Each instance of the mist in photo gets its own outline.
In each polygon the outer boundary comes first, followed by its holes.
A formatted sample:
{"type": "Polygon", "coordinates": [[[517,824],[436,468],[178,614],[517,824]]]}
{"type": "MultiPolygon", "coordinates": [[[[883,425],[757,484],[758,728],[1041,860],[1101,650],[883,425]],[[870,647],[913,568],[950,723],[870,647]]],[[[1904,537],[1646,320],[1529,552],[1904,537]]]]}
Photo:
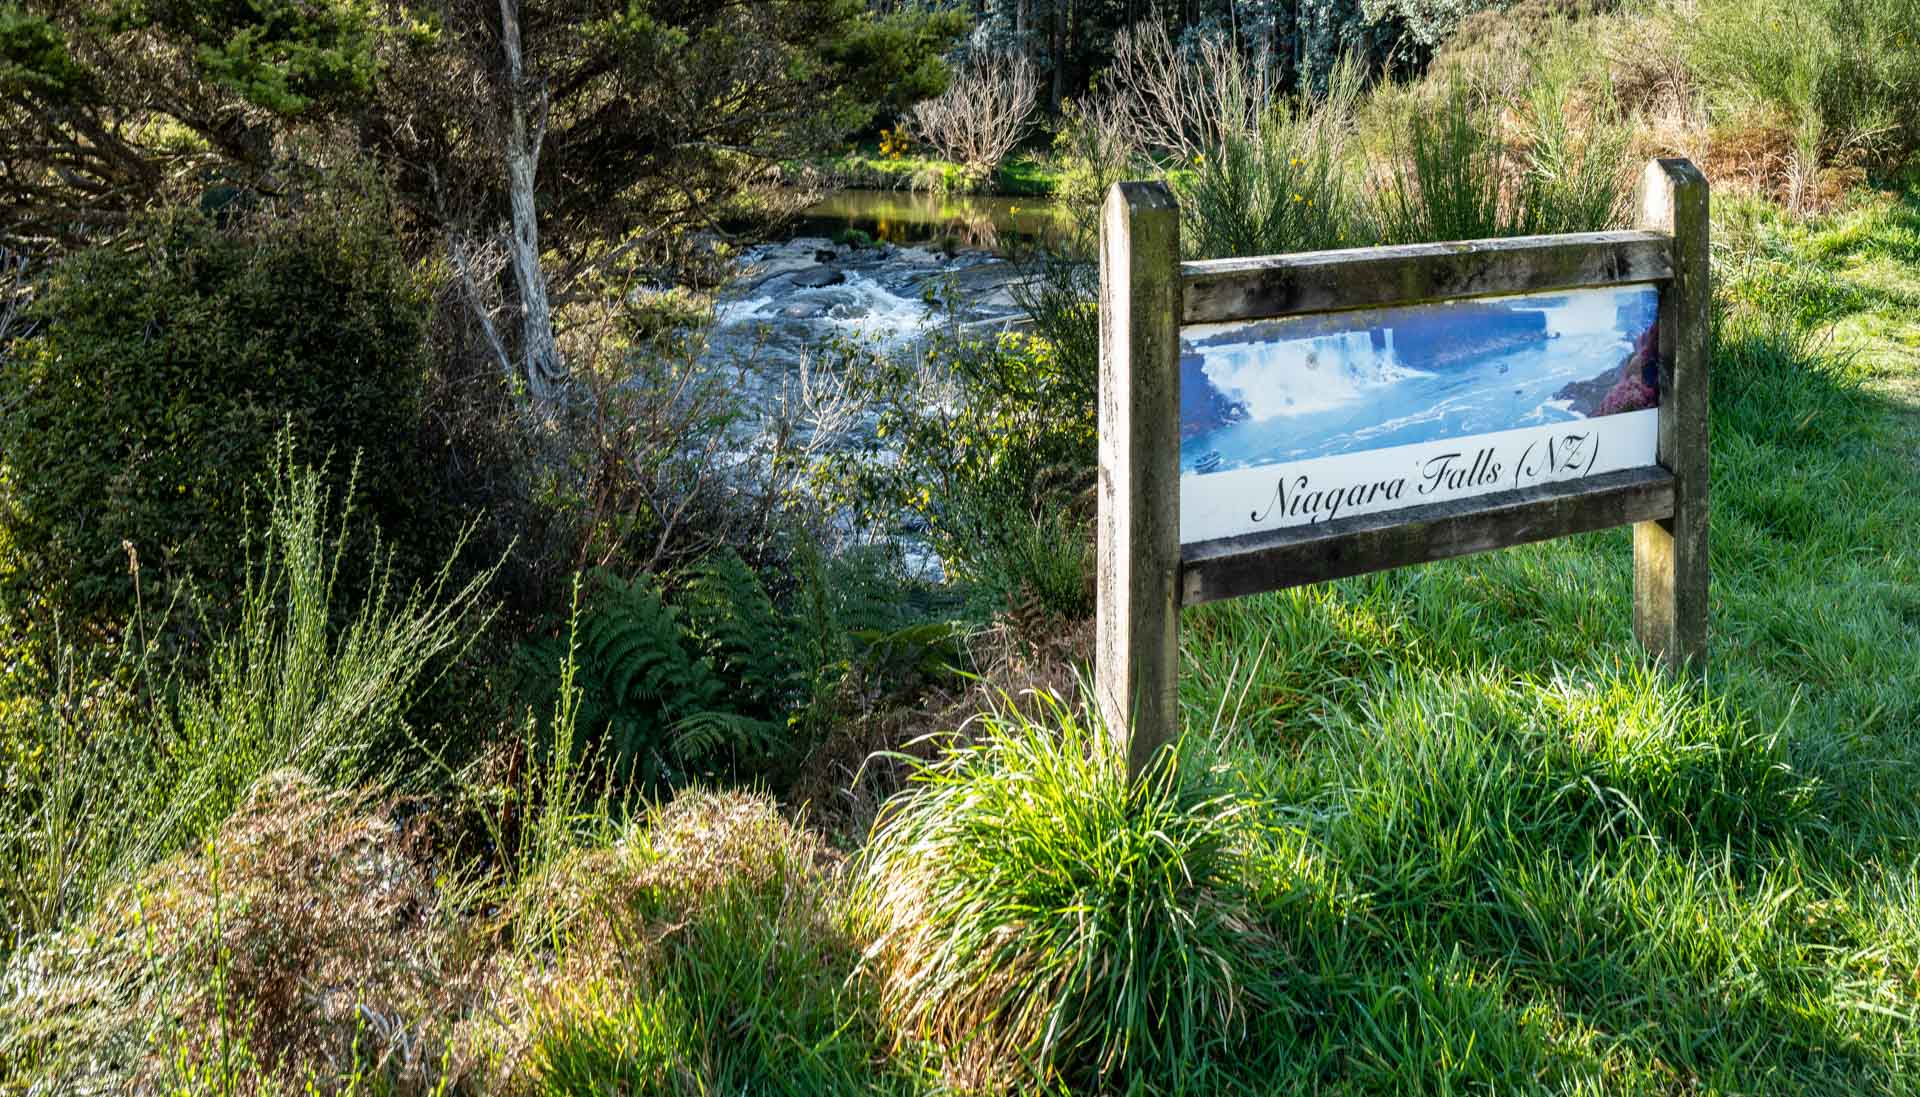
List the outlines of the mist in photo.
{"type": "Polygon", "coordinates": [[[1633,285],[1192,327],[1181,333],[1182,471],[1201,474],[1525,428],[1647,408],[1657,405],[1656,286],[1633,285]]]}

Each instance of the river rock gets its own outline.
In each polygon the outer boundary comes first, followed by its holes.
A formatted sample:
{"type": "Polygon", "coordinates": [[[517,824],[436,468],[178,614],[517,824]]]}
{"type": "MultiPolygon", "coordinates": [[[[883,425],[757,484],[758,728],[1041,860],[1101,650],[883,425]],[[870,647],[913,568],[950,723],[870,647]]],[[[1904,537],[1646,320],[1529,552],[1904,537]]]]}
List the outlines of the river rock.
{"type": "Polygon", "coordinates": [[[814,268],[796,273],[790,279],[792,285],[800,288],[815,289],[842,284],[846,281],[846,275],[839,269],[822,264],[814,268]]]}
{"type": "Polygon", "coordinates": [[[1657,329],[1649,326],[1619,366],[1604,371],[1591,379],[1569,383],[1555,393],[1555,399],[1567,401],[1571,410],[1588,417],[1649,408],[1658,405],[1658,374],[1657,329]]]}
{"type": "Polygon", "coordinates": [[[886,257],[893,261],[914,266],[936,266],[946,262],[945,257],[920,246],[901,246],[892,250],[886,257]]]}

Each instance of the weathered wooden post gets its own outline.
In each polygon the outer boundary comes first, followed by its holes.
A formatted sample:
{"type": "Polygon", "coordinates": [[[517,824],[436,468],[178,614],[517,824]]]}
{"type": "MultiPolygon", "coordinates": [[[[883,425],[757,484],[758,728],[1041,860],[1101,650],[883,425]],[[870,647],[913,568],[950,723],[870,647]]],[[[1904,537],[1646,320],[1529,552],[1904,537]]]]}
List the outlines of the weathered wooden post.
{"type": "Polygon", "coordinates": [[[1177,202],[1161,183],[1127,182],[1113,185],[1104,204],[1101,233],[1101,342],[1097,556],[1096,694],[1110,733],[1123,741],[1130,777],[1139,777],[1178,732],[1177,682],[1180,548],[1179,521],[1179,335],[1181,286],[1177,202]]]}
{"type": "Polygon", "coordinates": [[[1637,194],[1638,227],[1671,236],[1672,279],[1661,286],[1658,339],[1660,364],[1657,448],[1658,462],[1674,475],[1673,516],[1634,525],[1634,630],[1639,641],[1668,667],[1704,670],[1707,650],[1708,598],[1708,431],[1709,201],[1707,181],[1695,166],[1683,159],[1659,159],[1647,165],[1637,194]]]}

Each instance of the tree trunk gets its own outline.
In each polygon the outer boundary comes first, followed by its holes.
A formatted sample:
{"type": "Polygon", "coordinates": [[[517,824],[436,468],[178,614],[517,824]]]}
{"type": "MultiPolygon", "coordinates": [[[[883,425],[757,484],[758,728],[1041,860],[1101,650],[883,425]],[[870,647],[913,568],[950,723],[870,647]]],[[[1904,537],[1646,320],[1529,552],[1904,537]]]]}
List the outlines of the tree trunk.
{"type": "Polygon", "coordinates": [[[524,76],[518,0],[500,0],[502,41],[507,66],[509,118],[506,154],[512,227],[510,254],[521,306],[521,347],[529,392],[538,406],[552,404],[566,370],[558,351],[546,281],[541,264],[535,196],[535,180],[546,122],[546,89],[530,88],[524,76]]]}
{"type": "Polygon", "coordinates": [[[1049,108],[1055,114],[1059,113],[1062,105],[1065,68],[1067,7],[1069,0],[1054,0],[1052,14],[1049,50],[1052,69],[1049,101],[1049,108]]]}

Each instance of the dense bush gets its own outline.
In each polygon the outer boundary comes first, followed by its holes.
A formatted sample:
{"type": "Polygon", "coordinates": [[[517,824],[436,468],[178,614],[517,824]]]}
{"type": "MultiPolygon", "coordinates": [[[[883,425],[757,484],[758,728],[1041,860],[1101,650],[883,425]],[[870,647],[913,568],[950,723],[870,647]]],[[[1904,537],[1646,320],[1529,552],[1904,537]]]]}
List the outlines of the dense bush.
{"type": "Polygon", "coordinates": [[[730,549],[706,556],[666,582],[646,574],[627,579],[603,569],[592,573],[570,621],[524,643],[512,656],[511,691],[543,724],[543,743],[565,738],[569,750],[597,760],[617,781],[653,792],[698,780],[784,780],[835,716],[842,686],[857,678],[870,689],[898,686],[903,678],[941,671],[958,658],[948,626],[911,622],[903,606],[871,596],[871,577],[857,557],[824,563],[804,556],[793,589],[774,591],[730,549]],[[575,730],[556,731],[563,696],[571,688],[575,730]]]}
{"type": "Polygon", "coordinates": [[[1716,122],[1777,127],[1786,132],[1793,160],[1789,199],[1796,204],[1810,178],[1823,164],[1855,162],[1872,169],[1895,170],[1920,146],[1920,6],[1916,0],[1824,0],[1788,6],[1758,5],[1731,0],[1713,0],[1699,5],[1685,22],[1686,59],[1710,93],[1716,122]]]}
{"type": "Polygon", "coordinates": [[[32,334],[15,344],[0,384],[0,540],[8,549],[0,595],[15,613],[109,628],[128,619],[136,591],[128,570],[136,553],[148,608],[189,596],[199,607],[219,607],[234,596],[247,559],[249,501],[283,428],[304,457],[326,461],[337,492],[364,454],[369,471],[355,494],[384,528],[418,547],[434,528],[431,486],[410,470],[422,385],[423,295],[378,219],[378,205],[356,195],[360,213],[317,201],[304,209],[259,213],[226,228],[191,212],[153,220],[135,247],[82,251],[56,266],[28,310],[32,334]]]}

